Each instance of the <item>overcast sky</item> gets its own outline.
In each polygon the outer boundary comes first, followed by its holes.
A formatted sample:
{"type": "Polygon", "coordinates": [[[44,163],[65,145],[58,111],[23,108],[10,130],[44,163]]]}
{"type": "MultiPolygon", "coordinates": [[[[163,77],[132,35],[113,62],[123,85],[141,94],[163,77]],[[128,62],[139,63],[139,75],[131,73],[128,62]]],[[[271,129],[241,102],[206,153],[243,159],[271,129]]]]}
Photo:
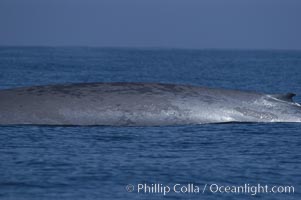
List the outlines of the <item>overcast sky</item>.
{"type": "Polygon", "coordinates": [[[88,46],[99,46],[152,47],[203,48],[276,49],[301,49],[301,0],[0,0],[0,45],[15,45],[88,46]]]}

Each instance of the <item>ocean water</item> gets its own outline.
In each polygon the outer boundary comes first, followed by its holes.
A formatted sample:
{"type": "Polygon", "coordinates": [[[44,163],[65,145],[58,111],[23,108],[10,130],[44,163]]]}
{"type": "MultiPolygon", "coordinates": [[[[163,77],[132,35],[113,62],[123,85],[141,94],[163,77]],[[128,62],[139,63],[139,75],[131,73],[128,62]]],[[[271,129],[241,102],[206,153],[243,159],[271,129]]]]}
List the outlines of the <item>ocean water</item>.
{"type": "MultiPolygon", "coordinates": [[[[89,127],[55,126],[0,126],[0,199],[10,200],[37,199],[41,200],[64,199],[76,200],[93,199],[236,199],[272,199],[280,200],[301,199],[301,124],[295,123],[237,123],[188,126],[149,127],[109,127],[93,126],[89,127]],[[282,188],[286,186],[294,186],[294,192],[255,192],[254,186],[264,186],[282,188]],[[243,193],[227,192],[215,192],[217,186],[227,186],[234,188],[246,184],[251,191],[243,193]],[[161,191],[151,192],[152,184],[157,184],[166,190],[169,186],[171,191],[164,195],[161,191]],[[185,187],[189,184],[193,184],[194,188],[199,187],[199,192],[185,192],[185,187]],[[177,192],[183,185],[184,191],[178,193],[172,190],[175,184],[177,192]],[[144,183],[150,190],[138,190],[138,186],[145,188],[144,183]]],[[[198,50],[176,49],[99,48],[77,47],[0,47],[0,89],[4,88],[61,83],[126,81],[145,82],[180,83],[206,86],[210,87],[249,90],[268,93],[282,93],[293,92],[299,95],[294,100],[301,103],[301,51],[237,50],[198,50]]]]}

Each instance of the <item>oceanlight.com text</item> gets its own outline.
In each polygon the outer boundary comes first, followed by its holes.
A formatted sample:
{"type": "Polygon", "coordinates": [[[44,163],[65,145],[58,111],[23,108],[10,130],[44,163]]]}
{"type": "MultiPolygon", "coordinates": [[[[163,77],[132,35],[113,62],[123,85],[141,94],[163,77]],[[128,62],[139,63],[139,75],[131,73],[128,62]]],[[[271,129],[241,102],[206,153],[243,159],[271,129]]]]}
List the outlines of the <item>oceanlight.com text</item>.
{"type": "Polygon", "coordinates": [[[275,194],[279,193],[294,194],[295,192],[295,187],[291,185],[278,185],[256,184],[251,184],[247,183],[240,185],[230,185],[214,184],[216,183],[210,184],[203,184],[203,185],[191,183],[185,184],[176,183],[176,184],[149,183],[139,183],[134,185],[133,184],[129,184],[125,187],[127,192],[135,193],[140,194],[160,194],[164,196],[170,194],[200,194],[211,193],[230,194],[228,193],[237,194],[243,194],[250,195],[254,196],[258,194],[275,194]]]}

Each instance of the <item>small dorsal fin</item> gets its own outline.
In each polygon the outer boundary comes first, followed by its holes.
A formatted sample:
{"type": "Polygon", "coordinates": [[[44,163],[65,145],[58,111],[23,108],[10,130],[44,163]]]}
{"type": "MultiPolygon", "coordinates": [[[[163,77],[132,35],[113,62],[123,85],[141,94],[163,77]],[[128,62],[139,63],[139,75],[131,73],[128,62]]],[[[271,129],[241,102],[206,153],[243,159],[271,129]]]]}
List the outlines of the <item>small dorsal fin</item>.
{"type": "Polygon", "coordinates": [[[297,95],[293,93],[288,93],[286,94],[279,94],[271,95],[271,96],[280,100],[285,101],[293,102],[293,97],[297,95]]]}

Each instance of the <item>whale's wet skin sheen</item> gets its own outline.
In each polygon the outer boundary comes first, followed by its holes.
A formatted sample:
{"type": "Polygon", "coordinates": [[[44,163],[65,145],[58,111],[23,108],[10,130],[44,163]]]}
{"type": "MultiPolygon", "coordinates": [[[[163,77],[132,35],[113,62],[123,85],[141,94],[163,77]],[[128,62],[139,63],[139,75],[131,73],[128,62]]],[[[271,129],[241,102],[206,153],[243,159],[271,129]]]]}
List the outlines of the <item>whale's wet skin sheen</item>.
{"type": "Polygon", "coordinates": [[[25,124],[48,125],[100,125],[123,126],[151,126],[213,123],[236,122],[301,122],[301,106],[291,100],[294,94],[290,93],[283,95],[273,95],[222,89],[215,89],[195,86],[153,83],[83,83],[79,84],[72,84],[40,86],[0,90],[0,125],[20,125],[25,124]]]}

